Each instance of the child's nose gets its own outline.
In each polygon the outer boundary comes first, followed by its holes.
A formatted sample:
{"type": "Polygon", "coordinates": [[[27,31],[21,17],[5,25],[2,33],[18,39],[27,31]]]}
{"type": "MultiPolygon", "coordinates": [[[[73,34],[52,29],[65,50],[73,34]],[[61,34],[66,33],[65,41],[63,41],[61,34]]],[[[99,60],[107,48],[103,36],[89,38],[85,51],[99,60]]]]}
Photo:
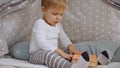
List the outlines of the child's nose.
{"type": "Polygon", "coordinates": [[[57,18],[57,20],[61,20],[62,16],[57,16],[56,20],[57,18]]]}

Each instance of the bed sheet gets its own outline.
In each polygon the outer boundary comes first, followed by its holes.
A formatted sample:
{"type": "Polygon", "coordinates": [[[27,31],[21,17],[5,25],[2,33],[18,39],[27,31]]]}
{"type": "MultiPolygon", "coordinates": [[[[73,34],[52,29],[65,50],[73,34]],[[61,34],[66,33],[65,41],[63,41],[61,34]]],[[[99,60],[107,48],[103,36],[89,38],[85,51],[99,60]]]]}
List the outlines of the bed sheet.
{"type": "MultiPolygon", "coordinates": [[[[32,64],[27,61],[20,60],[11,58],[1,58],[0,61],[0,68],[49,68],[43,65],[38,65],[32,64]]],[[[120,62],[112,62],[107,65],[101,65],[96,68],[120,68],[120,62]]]]}

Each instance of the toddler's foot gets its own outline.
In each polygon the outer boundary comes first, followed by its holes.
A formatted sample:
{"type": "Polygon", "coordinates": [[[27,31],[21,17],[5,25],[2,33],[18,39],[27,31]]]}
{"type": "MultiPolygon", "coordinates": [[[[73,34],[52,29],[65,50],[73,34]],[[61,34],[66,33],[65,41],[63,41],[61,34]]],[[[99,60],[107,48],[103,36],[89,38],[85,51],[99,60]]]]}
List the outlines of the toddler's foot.
{"type": "Polygon", "coordinates": [[[97,60],[98,58],[98,65],[104,65],[108,63],[109,56],[108,55],[107,51],[105,51],[101,52],[102,53],[98,56],[97,60]]]}
{"type": "Polygon", "coordinates": [[[76,63],[73,64],[71,68],[87,68],[89,64],[89,56],[87,52],[83,52],[76,63]]]}

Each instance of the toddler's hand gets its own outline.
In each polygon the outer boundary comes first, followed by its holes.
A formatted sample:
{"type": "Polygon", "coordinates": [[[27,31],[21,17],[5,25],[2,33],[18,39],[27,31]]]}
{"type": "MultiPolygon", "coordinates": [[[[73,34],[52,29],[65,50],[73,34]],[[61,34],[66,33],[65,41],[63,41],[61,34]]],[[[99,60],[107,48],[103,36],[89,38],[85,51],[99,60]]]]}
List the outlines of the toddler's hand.
{"type": "Polygon", "coordinates": [[[74,49],[75,50],[70,50],[70,53],[75,54],[81,54],[83,52],[78,51],[74,49]]]}
{"type": "Polygon", "coordinates": [[[83,53],[79,51],[74,48],[73,45],[69,45],[68,48],[71,54],[80,54],[83,53]]]}
{"type": "Polygon", "coordinates": [[[73,55],[68,54],[64,52],[58,48],[54,51],[62,57],[66,59],[71,60],[73,56],[73,55]]]}
{"type": "Polygon", "coordinates": [[[64,58],[69,60],[72,59],[73,55],[67,54],[68,53],[63,53],[60,55],[64,58]]]}

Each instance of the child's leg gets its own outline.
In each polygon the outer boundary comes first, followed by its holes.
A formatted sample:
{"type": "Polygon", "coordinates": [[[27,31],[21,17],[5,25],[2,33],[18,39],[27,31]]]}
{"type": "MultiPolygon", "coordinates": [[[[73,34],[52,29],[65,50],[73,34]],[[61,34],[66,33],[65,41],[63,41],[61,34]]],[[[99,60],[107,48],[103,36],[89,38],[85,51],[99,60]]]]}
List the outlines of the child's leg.
{"type": "Polygon", "coordinates": [[[72,65],[71,68],[88,68],[89,62],[89,56],[87,52],[83,52],[79,58],[77,62],[72,65]]]}
{"type": "Polygon", "coordinates": [[[100,65],[104,65],[108,63],[112,60],[113,54],[110,50],[106,49],[108,50],[103,50],[99,56],[98,54],[98,64],[100,65]]]}
{"type": "Polygon", "coordinates": [[[78,66],[82,68],[87,68],[87,67],[89,63],[87,62],[90,61],[86,59],[85,56],[89,58],[88,59],[90,58],[86,55],[89,55],[87,53],[83,53],[79,60],[77,60],[79,61],[73,64],[61,57],[55,53],[49,50],[40,50],[30,55],[30,62],[36,64],[44,64],[51,68],[78,68],[78,66]]]}
{"type": "Polygon", "coordinates": [[[99,55],[97,59],[98,59],[98,64],[100,65],[104,65],[108,63],[109,56],[108,55],[107,51],[103,51],[103,53],[102,51],[100,55],[99,55]]]}
{"type": "Polygon", "coordinates": [[[49,50],[40,50],[38,51],[33,54],[31,54],[30,58],[30,62],[36,64],[44,64],[49,67],[52,68],[70,68],[72,64],[68,61],[60,57],[60,56],[53,52],[49,50]]]}
{"type": "Polygon", "coordinates": [[[111,41],[90,41],[88,42],[76,43],[75,46],[76,49],[83,52],[86,51],[90,54],[94,54],[98,56],[100,55],[102,51],[106,50],[109,56],[108,62],[112,62],[111,61],[114,56],[114,54],[119,47],[120,47],[120,43],[111,41]]]}

